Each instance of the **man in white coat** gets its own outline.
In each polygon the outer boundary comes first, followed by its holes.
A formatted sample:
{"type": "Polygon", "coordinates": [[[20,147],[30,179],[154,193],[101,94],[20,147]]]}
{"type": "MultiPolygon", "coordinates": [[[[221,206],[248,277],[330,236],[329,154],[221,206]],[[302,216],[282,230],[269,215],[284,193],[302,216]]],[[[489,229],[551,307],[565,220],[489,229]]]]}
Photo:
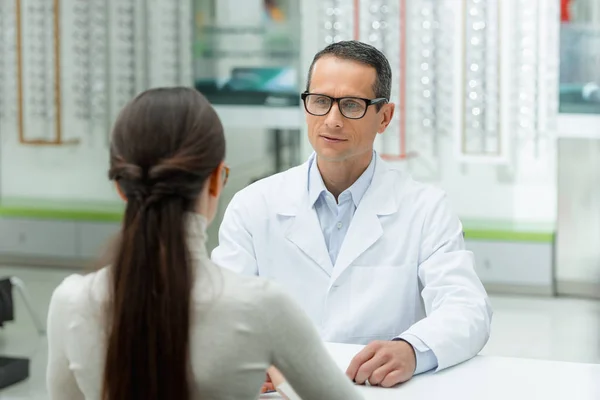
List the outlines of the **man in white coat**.
{"type": "Polygon", "coordinates": [[[219,245],[212,254],[213,260],[223,267],[245,274],[269,278],[283,285],[313,320],[325,341],[368,345],[353,360],[346,372],[355,382],[389,387],[408,380],[415,374],[447,368],[475,356],[488,341],[492,313],[486,293],[474,270],[473,254],[465,249],[462,226],[441,190],[413,181],[406,173],[392,169],[375,152],[373,146],[376,135],[384,132],[392,119],[396,105],[389,102],[391,87],[391,69],[385,56],[372,46],[356,41],[345,41],[330,45],[316,55],[309,71],[306,91],[303,95],[309,139],[315,153],[304,164],[254,183],[236,194],[226,210],[219,234],[219,245]]]}

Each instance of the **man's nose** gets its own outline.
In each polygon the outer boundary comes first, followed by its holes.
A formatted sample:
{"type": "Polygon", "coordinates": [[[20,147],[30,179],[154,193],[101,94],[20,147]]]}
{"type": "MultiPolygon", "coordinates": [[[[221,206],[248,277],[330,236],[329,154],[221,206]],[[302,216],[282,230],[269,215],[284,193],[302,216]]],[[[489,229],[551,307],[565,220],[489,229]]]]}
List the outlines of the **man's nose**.
{"type": "Polygon", "coordinates": [[[325,124],[328,128],[338,128],[338,129],[343,127],[343,120],[344,118],[339,109],[337,102],[334,102],[328,114],[326,115],[325,124]]]}

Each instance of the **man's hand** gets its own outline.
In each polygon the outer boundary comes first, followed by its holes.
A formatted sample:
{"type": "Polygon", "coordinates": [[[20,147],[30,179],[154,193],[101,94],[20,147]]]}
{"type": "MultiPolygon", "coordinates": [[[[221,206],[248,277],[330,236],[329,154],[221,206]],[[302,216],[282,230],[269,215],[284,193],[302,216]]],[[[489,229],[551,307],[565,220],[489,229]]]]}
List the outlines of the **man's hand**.
{"type": "Polygon", "coordinates": [[[363,384],[368,380],[370,384],[374,386],[391,387],[411,379],[414,373],[416,366],[416,356],[413,347],[407,342],[401,340],[397,341],[376,341],[369,344],[360,352],[354,357],[349,366],[346,373],[349,378],[358,384],[363,384]]]}

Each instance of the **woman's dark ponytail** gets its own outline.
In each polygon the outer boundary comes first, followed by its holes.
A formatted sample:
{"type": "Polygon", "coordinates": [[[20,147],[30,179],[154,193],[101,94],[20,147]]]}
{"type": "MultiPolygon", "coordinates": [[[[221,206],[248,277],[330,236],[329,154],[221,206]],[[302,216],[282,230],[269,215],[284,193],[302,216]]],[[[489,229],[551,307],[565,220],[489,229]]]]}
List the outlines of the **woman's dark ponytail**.
{"type": "Polygon", "coordinates": [[[190,339],[191,297],[195,272],[190,260],[185,230],[187,214],[194,211],[201,191],[208,178],[224,159],[225,147],[222,127],[216,114],[204,97],[191,88],[153,89],[142,94],[125,107],[115,125],[111,150],[111,166],[108,177],[116,182],[127,203],[118,249],[110,269],[110,299],[107,310],[108,331],[102,400],[141,399],[147,400],[172,399],[189,400],[190,377],[189,346],[190,339]]]}

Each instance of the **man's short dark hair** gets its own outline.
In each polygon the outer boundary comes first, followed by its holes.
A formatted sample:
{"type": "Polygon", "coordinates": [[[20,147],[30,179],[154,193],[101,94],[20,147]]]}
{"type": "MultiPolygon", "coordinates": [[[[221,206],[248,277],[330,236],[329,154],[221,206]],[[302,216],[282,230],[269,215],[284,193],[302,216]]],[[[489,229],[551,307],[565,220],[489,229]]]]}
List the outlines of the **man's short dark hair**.
{"type": "MultiPolygon", "coordinates": [[[[373,86],[373,90],[376,98],[383,98],[390,99],[391,93],[392,74],[389,62],[383,53],[371,45],[359,41],[352,40],[337,42],[329,45],[315,55],[311,64],[308,74],[306,89],[308,91],[311,83],[312,73],[316,61],[325,56],[333,56],[337,58],[353,61],[373,67],[376,71],[376,78],[373,86]]],[[[381,104],[378,104],[377,110],[381,108],[381,104]]]]}

